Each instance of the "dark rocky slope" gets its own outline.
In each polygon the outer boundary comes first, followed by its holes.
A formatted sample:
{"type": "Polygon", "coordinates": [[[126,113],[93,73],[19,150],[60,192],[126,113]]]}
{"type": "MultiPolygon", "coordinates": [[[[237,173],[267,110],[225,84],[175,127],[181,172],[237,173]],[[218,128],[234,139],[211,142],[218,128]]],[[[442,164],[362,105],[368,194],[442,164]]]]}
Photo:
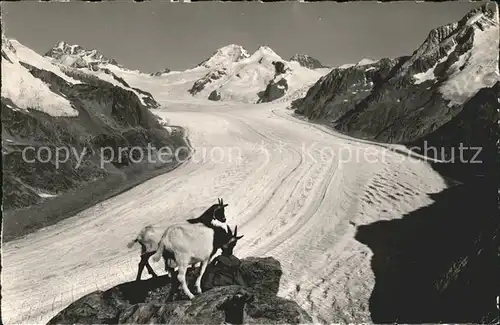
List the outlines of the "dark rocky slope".
{"type": "MultiPolygon", "coordinates": [[[[137,282],[130,282],[122,284],[105,291],[96,291],[81,298],[73,303],[50,320],[48,324],[147,324],[151,323],[174,324],[219,324],[243,316],[244,324],[289,324],[312,323],[311,317],[294,302],[277,296],[282,271],[279,262],[272,258],[247,258],[242,260],[241,273],[247,287],[235,285],[214,288],[197,295],[192,301],[184,300],[166,301],[170,287],[169,278],[165,276],[137,282]],[[246,303],[242,311],[242,316],[236,306],[231,304],[238,296],[245,297],[246,303]]],[[[188,283],[195,283],[195,272],[188,272],[188,283]]]]}
{"type": "Polygon", "coordinates": [[[355,238],[370,248],[374,254],[371,261],[371,266],[375,276],[375,284],[369,303],[371,317],[374,323],[473,323],[477,324],[498,323],[498,312],[496,299],[500,292],[500,241],[499,212],[496,199],[497,183],[489,179],[447,188],[440,193],[428,194],[435,203],[405,215],[400,219],[376,222],[358,227],[355,238]]]}
{"type": "Polygon", "coordinates": [[[226,76],[227,74],[227,70],[224,66],[220,69],[214,70],[209,71],[206,75],[195,82],[192,87],[189,91],[190,94],[194,95],[200,92],[205,88],[207,84],[214,82],[226,76]]]}
{"type": "MultiPolygon", "coordinates": [[[[48,86],[52,94],[63,96],[79,114],[72,116],[52,116],[36,107],[26,109],[16,106],[15,100],[2,96],[1,100],[3,184],[3,240],[7,241],[68,217],[77,212],[148,178],[175,167],[179,161],[160,161],[153,153],[148,160],[149,147],[168,147],[172,150],[186,145],[182,128],[170,128],[175,132],[169,132],[132,91],[116,86],[83,71],[69,68],[62,71],[83,83],[71,84],[53,72],[23,62],[21,57],[19,65],[31,74],[30,80],[38,79],[48,86]],[[61,155],[58,163],[55,156],[58,149],[61,155]],[[145,157],[140,159],[141,152],[145,157]]],[[[16,54],[6,44],[2,44],[2,55],[5,60],[16,54]]]]}
{"type": "Polygon", "coordinates": [[[276,79],[271,80],[270,82],[264,91],[258,93],[259,99],[257,103],[261,103],[270,102],[279,98],[283,97],[286,92],[288,89],[288,83],[286,79],[282,78],[277,81],[274,80],[276,79]]]}

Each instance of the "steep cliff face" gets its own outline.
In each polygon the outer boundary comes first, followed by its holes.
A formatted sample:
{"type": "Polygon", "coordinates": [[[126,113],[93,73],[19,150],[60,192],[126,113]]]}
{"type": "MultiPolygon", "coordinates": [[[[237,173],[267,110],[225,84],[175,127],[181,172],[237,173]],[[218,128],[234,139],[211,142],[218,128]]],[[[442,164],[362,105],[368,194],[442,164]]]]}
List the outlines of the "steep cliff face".
{"type": "Polygon", "coordinates": [[[69,211],[73,212],[106,196],[130,180],[130,175],[146,175],[155,169],[172,167],[177,163],[159,161],[152,152],[153,159],[138,154],[147,155],[149,146],[174,148],[185,145],[182,132],[171,134],[149,110],[142,99],[136,95],[139,90],[132,91],[108,82],[91,73],[82,70],[57,65],[31,51],[17,42],[11,42],[3,36],[2,47],[2,92],[1,96],[3,181],[4,241],[52,222],[69,211]],[[52,206],[54,201],[61,201],[52,206]]]}
{"type": "Polygon", "coordinates": [[[329,123],[339,131],[358,137],[385,142],[408,143],[429,134],[454,118],[471,102],[481,89],[493,87],[499,80],[498,67],[499,39],[498,9],[496,3],[488,3],[470,12],[458,22],[449,24],[432,30],[426,39],[411,56],[380,60],[376,63],[333,70],[314,85],[303,99],[295,101],[292,105],[296,112],[312,119],[329,123]]]}
{"type": "Polygon", "coordinates": [[[293,102],[292,105],[297,113],[303,114],[313,120],[319,120],[336,121],[350,111],[354,110],[357,104],[368,98],[371,93],[387,79],[391,72],[404,58],[397,59],[383,59],[374,63],[364,65],[360,64],[347,68],[340,68],[334,69],[327,75],[319,79],[308,91],[305,97],[299,99],[293,102]]]}

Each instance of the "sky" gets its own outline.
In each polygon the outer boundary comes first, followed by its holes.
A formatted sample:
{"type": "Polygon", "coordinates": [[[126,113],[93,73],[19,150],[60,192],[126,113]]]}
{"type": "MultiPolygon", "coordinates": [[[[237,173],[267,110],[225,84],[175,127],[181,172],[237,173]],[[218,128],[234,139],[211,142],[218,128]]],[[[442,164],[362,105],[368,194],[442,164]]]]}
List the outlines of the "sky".
{"type": "Polygon", "coordinates": [[[233,2],[172,3],[159,0],[139,3],[117,1],[94,3],[72,1],[67,3],[28,1],[1,3],[3,21],[7,37],[15,39],[43,55],[60,40],[89,49],[96,49],[130,69],[136,69],[149,73],[169,68],[173,70],[184,70],[195,66],[213,54],[218,48],[230,44],[239,44],[252,53],[261,45],[268,45],[285,60],[297,53],[307,54],[332,67],[348,63],[355,63],[364,58],[377,59],[411,54],[426,37],[431,29],[458,20],[472,8],[477,7],[479,3],[461,2],[426,3],[406,2],[379,3],[373,2],[353,2],[341,3],[327,2],[307,3],[289,2],[285,3],[233,2]]]}

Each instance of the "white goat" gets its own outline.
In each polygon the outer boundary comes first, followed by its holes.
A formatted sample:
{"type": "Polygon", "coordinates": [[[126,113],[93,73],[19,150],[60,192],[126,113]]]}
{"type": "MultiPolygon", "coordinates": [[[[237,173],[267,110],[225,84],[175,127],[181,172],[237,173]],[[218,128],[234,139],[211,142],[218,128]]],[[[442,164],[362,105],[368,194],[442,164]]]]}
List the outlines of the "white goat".
{"type": "MultiPolygon", "coordinates": [[[[177,279],[181,285],[184,292],[191,299],[195,298],[188,288],[186,281],[186,272],[189,265],[196,263],[201,262],[200,273],[196,281],[196,289],[198,293],[202,293],[201,286],[201,280],[211,258],[215,253],[218,248],[217,243],[223,242],[228,237],[225,229],[220,229],[220,222],[215,224],[211,223],[212,227],[208,227],[202,220],[209,220],[202,215],[200,218],[188,220],[188,224],[179,224],[168,227],[163,234],[156,252],[153,256],[153,261],[158,262],[162,256],[170,258],[174,258],[178,268],[177,279]]],[[[218,220],[217,216],[224,213],[225,204],[220,200],[217,208],[212,211],[213,215],[210,219],[214,221],[218,220]]],[[[174,270],[170,268],[171,274],[174,274],[174,270]]],[[[176,288],[172,285],[172,293],[176,288]]],[[[225,216],[222,221],[225,222],[225,216]]]]}
{"type": "MultiPolygon", "coordinates": [[[[134,240],[133,240],[127,244],[127,248],[132,248],[135,243],[139,243],[141,246],[141,253],[136,280],[140,280],[144,267],[146,267],[150,275],[157,277],[148,260],[157,250],[160,241],[164,231],[150,225],[148,225],[141,230],[134,240]]],[[[188,219],[189,224],[202,224],[207,227],[214,229],[216,233],[213,243],[213,250],[210,257],[212,257],[216,252],[226,241],[226,234],[225,225],[226,220],[224,210],[227,204],[223,204],[223,200],[219,198],[218,204],[214,204],[209,208],[199,217],[195,219],[188,219]]],[[[165,251],[163,257],[165,261],[165,270],[172,275],[171,271],[175,266],[172,254],[169,254],[165,251]]]]}
{"type": "MultiPolygon", "coordinates": [[[[141,252],[137,275],[136,280],[139,281],[141,277],[144,267],[146,267],[150,275],[157,278],[157,275],[149,264],[148,260],[156,251],[160,240],[163,233],[163,231],[156,228],[151,225],[148,225],[141,230],[135,239],[128,243],[127,246],[128,248],[132,248],[135,243],[139,243],[141,246],[141,252]]],[[[167,271],[167,268],[169,261],[165,258],[165,268],[167,271]]]]}

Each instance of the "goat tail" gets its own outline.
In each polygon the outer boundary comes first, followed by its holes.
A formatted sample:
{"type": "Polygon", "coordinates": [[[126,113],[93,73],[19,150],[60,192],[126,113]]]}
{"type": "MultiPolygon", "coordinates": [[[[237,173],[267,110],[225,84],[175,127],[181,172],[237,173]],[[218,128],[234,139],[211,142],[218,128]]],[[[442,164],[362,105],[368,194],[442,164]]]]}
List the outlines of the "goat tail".
{"type": "Polygon", "coordinates": [[[127,245],[127,246],[129,249],[133,247],[136,242],[137,244],[138,240],[136,237],[134,240],[130,241],[127,245]]]}
{"type": "Polygon", "coordinates": [[[163,255],[164,247],[165,247],[163,238],[162,238],[159,243],[158,247],[155,253],[152,257],[153,262],[158,262],[162,256],[163,255]]]}

